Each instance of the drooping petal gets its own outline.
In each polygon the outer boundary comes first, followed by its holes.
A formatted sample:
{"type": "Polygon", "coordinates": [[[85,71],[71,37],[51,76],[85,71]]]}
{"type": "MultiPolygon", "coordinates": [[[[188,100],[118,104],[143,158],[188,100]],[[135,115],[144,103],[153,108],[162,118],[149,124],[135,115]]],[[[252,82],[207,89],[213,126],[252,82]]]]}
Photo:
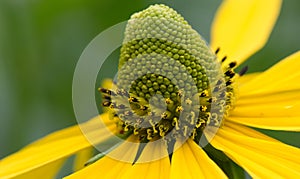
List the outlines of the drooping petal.
{"type": "Polygon", "coordinates": [[[275,23],[279,13],[281,5],[281,0],[225,0],[220,7],[213,22],[211,33],[211,46],[215,51],[218,47],[221,49],[219,53],[220,57],[228,56],[230,60],[237,61],[239,65],[246,59],[253,54],[258,50],[264,46],[267,41],[275,23]]]}
{"type": "MultiPolygon", "coordinates": [[[[190,139],[189,139],[181,146],[175,146],[175,148],[179,147],[173,154],[172,158],[171,169],[171,178],[186,178],[187,175],[191,178],[227,178],[225,174],[222,171],[206,154],[201,148],[190,139]]],[[[178,142],[174,145],[182,145],[180,144],[182,143],[178,142]]]]}
{"type": "Polygon", "coordinates": [[[300,85],[299,80],[300,76],[300,72],[299,68],[300,64],[300,51],[299,51],[287,57],[266,71],[262,73],[254,79],[244,85],[240,89],[241,97],[245,96],[250,97],[255,97],[255,95],[272,93],[286,91],[300,90],[300,85]]]}
{"type": "Polygon", "coordinates": [[[265,135],[254,132],[252,129],[228,122],[220,128],[218,132],[214,137],[211,143],[214,147],[222,151],[227,155],[234,161],[239,165],[245,169],[252,177],[259,178],[296,178],[300,176],[300,170],[299,172],[300,164],[299,162],[300,158],[300,149],[293,147],[272,139],[268,140],[269,137],[261,137],[265,135]],[[247,135],[249,131],[250,135],[247,135]]]}
{"type": "Polygon", "coordinates": [[[107,139],[113,135],[111,131],[115,130],[115,125],[108,120],[108,115],[106,114],[101,116],[96,117],[86,123],[82,124],[81,128],[88,129],[89,132],[83,135],[79,127],[75,126],[56,132],[50,135],[31,144],[18,152],[11,155],[5,158],[0,161],[0,178],[3,177],[9,178],[23,175],[32,171],[42,169],[46,165],[54,165],[58,160],[63,159],[81,150],[90,147],[92,144],[86,139],[86,135],[96,143],[103,141],[107,139]],[[98,122],[102,119],[109,121],[106,128],[99,128],[98,122]]]}

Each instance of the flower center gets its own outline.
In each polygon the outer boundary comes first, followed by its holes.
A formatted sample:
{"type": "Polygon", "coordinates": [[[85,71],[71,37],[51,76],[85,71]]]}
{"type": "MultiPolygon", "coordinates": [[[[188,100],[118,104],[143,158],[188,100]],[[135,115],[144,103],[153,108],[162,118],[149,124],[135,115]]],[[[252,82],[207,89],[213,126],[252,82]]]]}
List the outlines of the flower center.
{"type": "Polygon", "coordinates": [[[224,117],[233,105],[234,97],[234,88],[232,84],[232,78],[236,75],[232,70],[236,63],[232,63],[227,67],[222,68],[217,59],[215,54],[211,51],[202,38],[176,11],[164,5],[153,5],[147,9],[133,15],[129,21],[126,28],[124,40],[121,50],[118,75],[116,81],[116,89],[112,90],[100,88],[100,90],[104,95],[104,100],[103,105],[110,108],[114,116],[119,118],[120,136],[137,135],[142,143],[162,138],[169,140],[185,137],[199,138],[206,126],[220,126],[224,117]]]}

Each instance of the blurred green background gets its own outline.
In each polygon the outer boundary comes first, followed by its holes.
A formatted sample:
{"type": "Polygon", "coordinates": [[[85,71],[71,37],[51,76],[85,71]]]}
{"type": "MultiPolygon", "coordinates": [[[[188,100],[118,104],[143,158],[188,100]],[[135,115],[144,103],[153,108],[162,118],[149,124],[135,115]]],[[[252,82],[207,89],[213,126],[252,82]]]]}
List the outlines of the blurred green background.
{"type": "MultiPolygon", "coordinates": [[[[214,14],[222,0],[203,1],[199,0],[160,0],[155,1],[149,0],[100,0],[96,1],[88,0],[0,0],[0,158],[12,153],[29,143],[51,132],[71,125],[76,123],[72,106],[72,79],[77,60],[84,49],[95,36],[105,29],[117,23],[128,19],[132,13],[141,10],[154,3],[164,3],[174,8],[185,17],[193,27],[209,41],[210,27],[214,14]]],[[[266,69],[284,57],[300,49],[300,25],[299,21],[300,13],[299,9],[300,5],[300,0],[284,0],[281,14],[269,41],[264,49],[253,56],[245,63],[250,66],[249,72],[261,71],[266,69]]],[[[272,135],[286,142],[300,147],[299,139],[300,133],[268,132],[272,135]]]]}

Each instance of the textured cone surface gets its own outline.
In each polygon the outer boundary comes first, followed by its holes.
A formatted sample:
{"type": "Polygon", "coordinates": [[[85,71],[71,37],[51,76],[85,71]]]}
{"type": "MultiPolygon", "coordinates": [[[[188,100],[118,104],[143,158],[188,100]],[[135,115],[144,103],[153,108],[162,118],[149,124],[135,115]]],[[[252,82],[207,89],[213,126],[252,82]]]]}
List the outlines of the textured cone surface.
{"type": "Polygon", "coordinates": [[[130,92],[140,97],[144,97],[148,98],[157,92],[165,97],[175,96],[176,90],[186,87],[186,89],[191,91],[184,91],[187,93],[196,91],[201,92],[206,89],[209,89],[209,82],[214,82],[221,72],[215,61],[215,56],[207,46],[205,41],[201,37],[184,19],[182,16],[172,9],[164,5],[153,5],[143,11],[133,14],[127,25],[125,33],[125,37],[121,51],[119,66],[120,73],[119,75],[118,86],[126,89],[130,86],[130,92]],[[189,76],[193,79],[192,84],[186,81],[189,76]],[[127,63],[126,69],[122,69],[123,65],[127,63]],[[168,83],[163,83],[164,79],[168,83]]]}
{"type": "Polygon", "coordinates": [[[212,53],[206,43],[198,33],[187,23],[182,16],[172,9],[164,5],[153,5],[148,8],[132,15],[126,27],[124,40],[122,45],[116,86],[119,90],[106,98],[110,100],[104,104],[113,109],[114,116],[118,116],[120,120],[119,125],[122,132],[138,135],[141,141],[148,141],[162,137],[168,141],[184,136],[187,137],[191,136],[199,138],[206,125],[211,125],[219,126],[221,121],[225,103],[219,96],[224,96],[225,91],[222,71],[217,61],[214,53],[212,53]],[[213,101],[217,101],[218,105],[212,105],[213,101]],[[165,137],[167,134],[171,134],[169,138],[165,137]]]}

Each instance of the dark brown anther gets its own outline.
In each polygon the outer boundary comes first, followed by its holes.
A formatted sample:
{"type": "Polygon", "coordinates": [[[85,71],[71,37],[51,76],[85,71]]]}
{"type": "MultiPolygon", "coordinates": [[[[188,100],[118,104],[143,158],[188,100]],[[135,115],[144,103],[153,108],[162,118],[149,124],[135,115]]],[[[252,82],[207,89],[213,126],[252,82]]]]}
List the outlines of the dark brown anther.
{"type": "Polygon", "coordinates": [[[216,56],[220,50],[220,48],[218,47],[215,52],[216,56]]]}
{"type": "Polygon", "coordinates": [[[106,94],[111,95],[111,91],[105,88],[98,88],[98,91],[106,94]]]}
{"type": "Polygon", "coordinates": [[[221,61],[223,63],[227,58],[227,56],[224,56],[221,61]]]}
{"type": "Polygon", "coordinates": [[[234,61],[230,63],[229,64],[229,68],[233,68],[238,64],[236,63],[238,62],[234,61]]]}
{"type": "Polygon", "coordinates": [[[232,84],[232,82],[233,81],[229,80],[226,82],[226,86],[228,86],[232,84]]]}
{"type": "Polygon", "coordinates": [[[103,95],[103,98],[107,100],[111,100],[111,96],[105,95],[103,95]]]}
{"type": "Polygon", "coordinates": [[[235,74],[232,70],[229,70],[225,72],[225,75],[231,78],[233,78],[235,74]]]}
{"type": "Polygon", "coordinates": [[[244,67],[240,70],[238,74],[241,76],[245,74],[248,70],[248,66],[246,66],[244,67]]]}

